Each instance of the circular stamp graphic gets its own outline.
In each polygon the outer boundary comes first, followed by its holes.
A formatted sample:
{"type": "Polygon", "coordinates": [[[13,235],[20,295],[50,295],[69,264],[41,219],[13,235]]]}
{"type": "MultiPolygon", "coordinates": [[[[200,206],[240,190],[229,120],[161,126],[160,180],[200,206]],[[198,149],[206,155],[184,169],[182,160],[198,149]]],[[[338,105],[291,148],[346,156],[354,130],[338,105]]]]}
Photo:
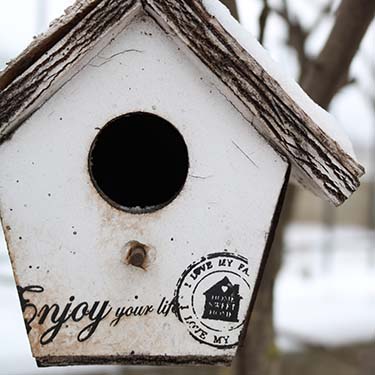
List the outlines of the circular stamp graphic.
{"type": "Polygon", "coordinates": [[[250,291],[248,262],[246,258],[229,252],[222,252],[208,255],[186,269],[178,283],[175,295],[176,307],[176,312],[180,321],[184,323],[192,336],[200,342],[217,348],[226,349],[235,347],[238,343],[247,313],[251,295],[250,291]]]}

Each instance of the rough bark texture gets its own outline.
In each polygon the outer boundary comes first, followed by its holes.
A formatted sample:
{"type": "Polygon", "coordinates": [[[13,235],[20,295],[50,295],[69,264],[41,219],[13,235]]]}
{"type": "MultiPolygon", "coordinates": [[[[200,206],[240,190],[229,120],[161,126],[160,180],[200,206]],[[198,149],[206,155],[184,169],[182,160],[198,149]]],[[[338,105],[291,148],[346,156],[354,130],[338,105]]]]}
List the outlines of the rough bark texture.
{"type": "Polygon", "coordinates": [[[308,71],[302,81],[302,86],[306,92],[308,92],[312,99],[326,109],[337,91],[348,73],[349,68],[354,57],[360,45],[362,39],[375,15],[375,0],[343,0],[337,12],[335,24],[329,37],[318,58],[311,63],[308,71]]]}
{"type": "Polygon", "coordinates": [[[274,147],[289,158],[294,167],[294,175],[301,184],[312,189],[315,193],[337,205],[341,203],[359,186],[358,176],[363,174],[363,169],[344,153],[337,144],[324,134],[321,130],[306,114],[285,92],[275,80],[260,66],[254,58],[246,53],[236,40],[225,31],[215,18],[210,16],[203,7],[200,1],[144,0],[146,10],[153,14],[162,27],[173,31],[223,82],[254,115],[259,121],[259,126],[255,123],[256,128],[267,140],[274,147]]]}
{"type": "Polygon", "coordinates": [[[200,0],[122,0],[102,0],[76,25],[66,35],[31,66],[0,93],[0,143],[6,139],[18,126],[66,81],[73,68],[101,36],[105,32],[119,21],[123,22],[133,9],[142,6],[168,32],[172,32],[185,43],[218,78],[229,88],[233,95],[249,109],[249,121],[252,113],[257,119],[253,124],[272,146],[289,159],[294,167],[294,175],[302,184],[338,206],[349,197],[359,186],[359,178],[363,173],[363,168],[332,139],[325,134],[322,130],[262,67],[253,57],[249,55],[233,37],[226,32],[217,20],[208,13],[200,0]]]}
{"type": "MultiPolygon", "coordinates": [[[[7,82],[17,71],[20,75],[11,82],[7,87],[0,91],[0,143],[10,136],[16,128],[70,78],[69,73],[70,68],[78,63],[93,46],[101,36],[124,17],[131,13],[141,4],[136,0],[101,0],[97,2],[89,2],[89,9],[85,8],[84,17],[76,22],[68,22],[70,29],[69,33],[64,29],[69,26],[63,23],[62,39],[58,42],[52,37],[54,44],[50,49],[49,37],[42,36],[33,48],[28,48],[0,77],[0,82],[7,82]],[[34,52],[35,56],[41,55],[36,62],[22,73],[17,69],[21,69],[22,61],[34,52]],[[92,8],[92,4],[97,5],[92,8]]],[[[56,30],[53,35],[57,34],[56,30]]]]}
{"type": "Polygon", "coordinates": [[[102,0],[79,0],[65,11],[65,15],[55,20],[51,25],[48,31],[35,39],[26,50],[22,52],[20,56],[8,63],[8,68],[1,74],[0,81],[0,91],[4,89],[14,80],[36,62],[46,51],[50,49],[60,40],[90,12],[102,0]]]}
{"type": "MultiPolygon", "coordinates": [[[[292,214],[295,197],[295,188],[291,185],[285,200],[283,213],[281,217],[273,247],[271,251],[248,330],[248,334],[245,346],[239,352],[236,369],[238,375],[276,375],[280,373],[280,363],[275,345],[275,335],[273,327],[273,297],[275,280],[281,264],[283,245],[283,236],[292,214]]],[[[372,12],[371,19],[367,16],[363,18],[353,17],[348,10],[359,6],[357,0],[343,0],[338,12],[335,25],[321,53],[317,59],[322,64],[318,70],[316,64],[310,65],[310,69],[306,73],[306,78],[304,82],[304,89],[309,94],[321,105],[327,107],[340,86],[337,82],[341,81],[346,77],[351,62],[374,15],[375,1],[371,0],[367,1],[361,0],[362,5],[366,4],[368,13],[372,12]],[[347,34],[345,30],[341,34],[340,29],[345,28],[347,18],[350,18],[351,27],[351,33],[347,34]],[[334,72],[334,79],[327,79],[326,74],[330,71],[334,72]],[[339,46],[330,50],[331,46],[335,46],[337,43],[339,46]],[[350,52],[346,48],[346,42],[349,46],[350,52]],[[330,53],[334,55],[327,58],[330,53]]],[[[364,11],[357,9],[353,14],[364,11]]]]}

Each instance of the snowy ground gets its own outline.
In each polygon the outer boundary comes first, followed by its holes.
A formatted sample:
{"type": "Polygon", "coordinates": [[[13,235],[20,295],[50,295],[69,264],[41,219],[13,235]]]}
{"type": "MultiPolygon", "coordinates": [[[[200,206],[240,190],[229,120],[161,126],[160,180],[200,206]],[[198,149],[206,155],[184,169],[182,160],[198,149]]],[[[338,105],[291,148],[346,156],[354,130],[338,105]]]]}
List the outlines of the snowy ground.
{"type": "Polygon", "coordinates": [[[279,343],[282,347],[287,348],[304,344],[317,344],[330,346],[343,345],[359,342],[375,342],[375,233],[358,228],[348,227],[342,227],[332,231],[326,231],[323,227],[315,226],[294,225],[289,228],[286,238],[288,250],[284,258],[284,263],[277,281],[275,300],[275,321],[279,337],[279,343]]]}
{"type": "MultiPolygon", "coordinates": [[[[356,342],[375,341],[375,233],[357,228],[340,228],[330,232],[325,231],[323,227],[295,225],[289,228],[286,238],[288,248],[282,269],[277,281],[275,300],[275,321],[279,337],[278,342],[281,349],[286,350],[300,349],[305,345],[343,345],[356,342]]],[[[0,375],[75,374],[115,374],[119,371],[117,367],[37,370],[31,355],[9,264],[4,245],[0,245],[0,359],[0,375]]]]}

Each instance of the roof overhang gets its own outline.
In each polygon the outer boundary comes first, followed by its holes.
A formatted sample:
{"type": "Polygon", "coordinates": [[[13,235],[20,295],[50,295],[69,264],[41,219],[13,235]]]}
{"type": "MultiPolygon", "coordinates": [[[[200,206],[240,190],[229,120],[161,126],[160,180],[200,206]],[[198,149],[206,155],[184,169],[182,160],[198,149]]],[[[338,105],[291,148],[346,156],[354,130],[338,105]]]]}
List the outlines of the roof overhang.
{"type": "Polygon", "coordinates": [[[67,73],[78,66],[95,43],[114,26],[122,22],[130,22],[134,16],[143,11],[152,17],[164,30],[180,40],[221,80],[235,99],[232,103],[240,112],[245,107],[257,120],[253,124],[266,141],[293,165],[293,176],[304,186],[336,205],[343,203],[360,185],[359,179],[364,173],[364,169],[341,142],[328,134],[327,127],[319,122],[320,116],[314,116],[314,111],[306,98],[291,95],[278,77],[268,71],[259,59],[241,44],[238,39],[220,20],[207,9],[207,1],[195,0],[80,0],[67,10],[64,16],[55,21],[47,32],[37,37],[21,55],[9,64],[0,76],[0,144],[9,138],[20,125],[65,83],[73,77],[67,73]]]}

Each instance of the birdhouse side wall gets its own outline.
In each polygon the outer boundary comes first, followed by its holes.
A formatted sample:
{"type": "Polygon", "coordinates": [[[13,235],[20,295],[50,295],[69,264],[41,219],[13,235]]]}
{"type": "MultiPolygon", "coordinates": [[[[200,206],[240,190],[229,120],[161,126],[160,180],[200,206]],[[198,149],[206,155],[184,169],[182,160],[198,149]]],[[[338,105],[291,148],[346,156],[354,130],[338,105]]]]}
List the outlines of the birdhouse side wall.
{"type": "MultiPolygon", "coordinates": [[[[33,354],[45,364],[124,362],[163,362],[163,358],[174,358],[170,362],[181,363],[184,357],[201,364],[211,360],[227,362],[233,357],[248,315],[279,197],[288,177],[288,165],[266,142],[229,102],[217,84],[217,79],[203,67],[191,62],[189,55],[149,17],[139,16],[103,48],[92,51],[96,56],[26,121],[0,149],[0,212],[33,354]],[[152,213],[133,214],[114,207],[101,197],[92,182],[88,169],[88,157],[93,141],[104,126],[114,118],[131,112],[146,112],[160,116],[175,126],[185,140],[189,155],[189,173],[183,189],[169,205],[152,213]],[[138,241],[147,247],[147,265],[143,270],[126,263],[126,246],[132,241],[138,241]],[[205,299],[205,292],[221,281],[219,305],[205,299]],[[221,308],[228,312],[223,315],[217,313],[221,308]]],[[[123,175],[132,184],[137,184],[130,175],[123,175]]],[[[124,139],[123,148],[127,147],[129,140],[124,139]]],[[[137,152],[143,152],[141,143],[137,152]]]]}

